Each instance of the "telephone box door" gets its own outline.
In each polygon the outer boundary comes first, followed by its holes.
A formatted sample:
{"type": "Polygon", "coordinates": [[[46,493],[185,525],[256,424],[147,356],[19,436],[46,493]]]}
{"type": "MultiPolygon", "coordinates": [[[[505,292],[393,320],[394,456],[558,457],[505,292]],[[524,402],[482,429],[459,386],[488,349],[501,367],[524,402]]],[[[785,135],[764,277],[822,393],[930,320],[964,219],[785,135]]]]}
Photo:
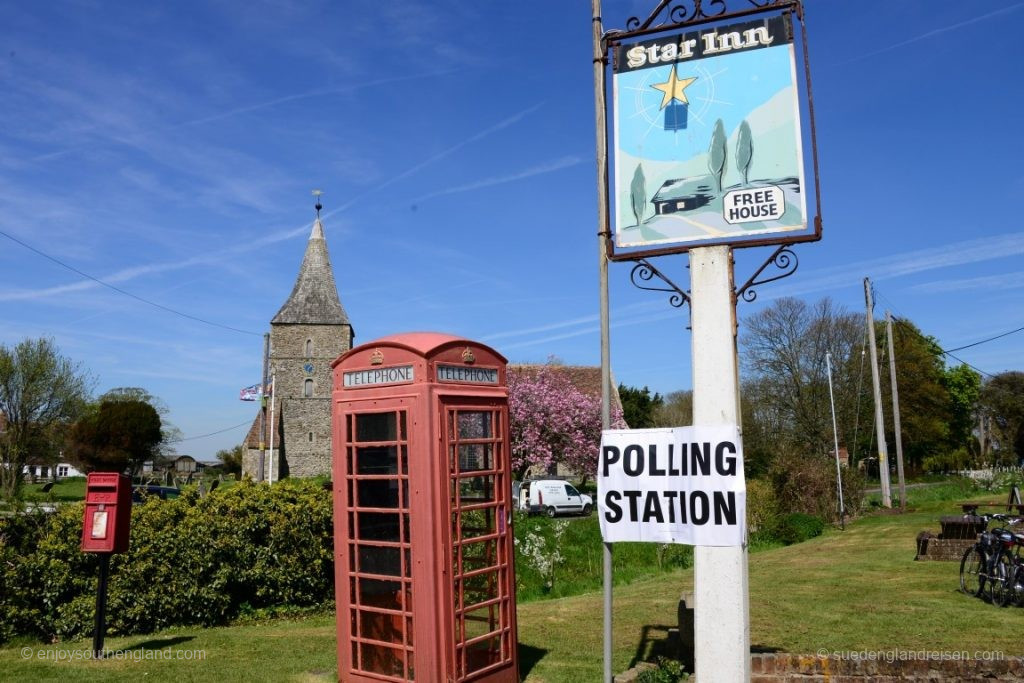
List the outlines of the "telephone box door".
{"type": "Polygon", "coordinates": [[[508,479],[508,441],[507,408],[504,402],[480,400],[450,399],[442,402],[442,436],[447,466],[442,491],[447,491],[447,505],[450,519],[449,536],[453,620],[452,659],[454,670],[449,672],[455,682],[478,677],[488,670],[507,668],[515,656],[516,642],[512,537],[510,526],[510,500],[511,483],[508,479]]]}
{"type": "Polygon", "coordinates": [[[334,511],[346,532],[338,536],[348,542],[343,555],[348,560],[347,591],[339,591],[348,610],[347,619],[351,630],[350,647],[346,652],[347,669],[390,680],[414,680],[413,643],[413,589],[411,559],[409,424],[409,407],[402,401],[390,401],[385,405],[359,407],[342,415],[346,425],[342,431],[344,460],[342,493],[346,509],[334,511]]]}

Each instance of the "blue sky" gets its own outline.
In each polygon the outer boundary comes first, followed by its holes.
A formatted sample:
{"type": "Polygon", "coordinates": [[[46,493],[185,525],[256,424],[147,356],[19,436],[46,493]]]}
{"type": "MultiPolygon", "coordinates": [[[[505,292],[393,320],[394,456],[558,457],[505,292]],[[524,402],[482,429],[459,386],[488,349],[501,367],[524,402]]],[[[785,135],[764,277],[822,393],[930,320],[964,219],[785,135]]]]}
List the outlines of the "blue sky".
{"type": "MultiPolygon", "coordinates": [[[[0,230],[61,262],[143,299],[209,322],[200,323],[109,290],[0,235],[0,344],[47,335],[97,377],[97,390],[140,385],[167,402],[172,422],[189,437],[177,450],[205,459],[241,440],[255,405],[236,400],[239,388],[258,381],[263,331],[292,288],[313,218],[311,189],[323,189],[324,224],[340,293],[360,343],[403,330],[445,330],[489,343],[514,361],[543,361],[552,354],[572,364],[598,364],[596,205],[589,2],[258,2],[104,3],[84,1],[0,4],[0,230]]],[[[1020,27],[1024,3],[985,3],[967,13],[962,3],[921,0],[848,3],[809,0],[806,5],[821,164],[824,240],[795,248],[801,265],[794,277],[761,288],[756,303],[740,303],[740,320],[782,296],[831,297],[852,309],[863,309],[862,277],[872,276],[880,295],[878,306],[910,319],[950,349],[1024,325],[1024,234],[1018,206],[1024,194],[1020,27]]],[[[612,352],[616,380],[666,393],[690,385],[688,314],[629,284],[629,264],[611,264],[612,352]]],[[[1021,368],[1022,333],[956,354],[989,373],[1021,368]]],[[[605,0],[605,26],[617,28],[655,3],[605,0]]],[[[748,249],[737,257],[737,280],[743,282],[768,254],[748,249]]],[[[685,255],[657,260],[655,264],[686,287],[685,255]]]]}

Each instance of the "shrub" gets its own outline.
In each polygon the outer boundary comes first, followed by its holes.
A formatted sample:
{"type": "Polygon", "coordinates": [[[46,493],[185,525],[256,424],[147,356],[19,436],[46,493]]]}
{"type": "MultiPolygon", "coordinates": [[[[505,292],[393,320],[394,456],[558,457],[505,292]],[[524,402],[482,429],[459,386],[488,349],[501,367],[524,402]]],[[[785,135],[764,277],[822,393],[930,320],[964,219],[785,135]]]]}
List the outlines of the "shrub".
{"type": "Polygon", "coordinates": [[[782,516],[775,531],[776,539],[788,545],[802,542],[822,534],[826,522],[819,517],[802,513],[792,513],[782,516]]]}
{"type": "Polygon", "coordinates": [[[751,536],[759,536],[771,531],[776,526],[778,515],[778,502],[771,484],[765,480],[757,479],[751,479],[746,482],[746,491],[747,519],[748,531],[751,536]]]}
{"type": "MultiPolygon", "coordinates": [[[[244,482],[200,498],[194,490],[173,501],[152,500],[133,506],[130,551],[112,556],[108,589],[108,634],[148,633],[174,625],[211,625],[224,623],[245,612],[283,606],[325,607],[333,601],[333,539],[331,493],[313,482],[289,480],[271,487],[244,482]]],[[[20,516],[0,519],[0,641],[20,633],[46,639],[79,637],[91,632],[98,570],[98,556],[80,552],[83,504],[68,504],[51,515],[20,516]]]]}
{"type": "MultiPolygon", "coordinates": [[[[799,512],[820,517],[829,521],[838,521],[838,497],[836,487],[836,472],[834,459],[818,456],[788,455],[778,459],[772,467],[770,478],[781,513],[799,512]]],[[[864,492],[864,476],[853,468],[843,468],[842,473],[844,505],[848,513],[856,514],[863,504],[864,492]]]]}
{"type": "Polygon", "coordinates": [[[675,660],[664,657],[657,657],[657,668],[647,668],[639,672],[637,679],[637,683],[676,683],[679,681],[688,679],[689,677],[684,671],[682,664],[675,660]]]}

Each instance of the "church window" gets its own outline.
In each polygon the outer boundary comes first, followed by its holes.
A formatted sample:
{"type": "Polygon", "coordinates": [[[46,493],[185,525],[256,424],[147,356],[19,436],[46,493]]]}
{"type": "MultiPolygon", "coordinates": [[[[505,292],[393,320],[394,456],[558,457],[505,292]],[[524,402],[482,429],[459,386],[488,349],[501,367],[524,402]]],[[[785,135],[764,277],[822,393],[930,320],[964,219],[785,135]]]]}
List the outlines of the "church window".
{"type": "Polygon", "coordinates": [[[305,343],[305,357],[312,357],[313,353],[313,343],[311,339],[307,339],[305,343]]]}
{"type": "Polygon", "coordinates": [[[311,444],[313,442],[314,438],[313,432],[309,432],[308,435],[308,440],[311,444]]]}
{"type": "Polygon", "coordinates": [[[313,379],[306,379],[304,383],[304,397],[309,398],[313,396],[313,379]]]}

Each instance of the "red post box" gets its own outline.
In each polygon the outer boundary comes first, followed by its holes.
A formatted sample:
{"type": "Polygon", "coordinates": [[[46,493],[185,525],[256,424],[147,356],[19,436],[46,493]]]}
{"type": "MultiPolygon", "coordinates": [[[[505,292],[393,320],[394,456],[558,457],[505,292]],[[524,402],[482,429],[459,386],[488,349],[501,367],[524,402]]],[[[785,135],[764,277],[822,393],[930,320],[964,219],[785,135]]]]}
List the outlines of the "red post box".
{"type": "Polygon", "coordinates": [[[88,474],[85,507],[85,513],[81,546],[82,551],[100,553],[120,553],[128,550],[132,501],[131,479],[126,475],[109,472],[95,472],[88,474]]]}
{"type": "Polygon", "coordinates": [[[348,683],[378,683],[385,681],[516,683],[518,672],[513,539],[511,524],[511,474],[505,358],[485,345],[438,333],[412,333],[389,337],[354,348],[335,361],[332,405],[334,522],[339,679],[348,683]]]}

